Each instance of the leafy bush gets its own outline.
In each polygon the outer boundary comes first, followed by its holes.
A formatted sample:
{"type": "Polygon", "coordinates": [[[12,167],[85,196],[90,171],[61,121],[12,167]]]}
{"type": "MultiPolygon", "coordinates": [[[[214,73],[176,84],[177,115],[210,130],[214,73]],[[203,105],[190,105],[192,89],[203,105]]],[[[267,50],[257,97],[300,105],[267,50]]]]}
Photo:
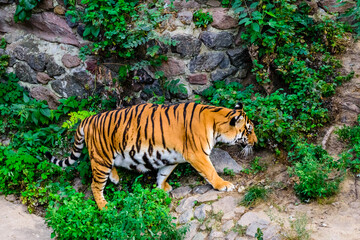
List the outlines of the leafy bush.
{"type": "Polygon", "coordinates": [[[340,20],[342,18],[348,18],[350,19],[352,23],[351,27],[353,28],[356,33],[357,38],[359,38],[360,36],[360,0],[353,1],[337,0],[338,4],[339,2],[339,7],[349,4],[353,5],[355,1],[355,5],[351,7],[348,8],[344,13],[339,16],[340,20]]]}
{"type": "Polygon", "coordinates": [[[32,9],[34,9],[40,2],[40,0],[19,0],[19,2],[18,2],[14,16],[15,23],[16,22],[22,22],[30,19],[32,13],[32,9]]]}
{"type": "Polygon", "coordinates": [[[204,10],[200,9],[196,11],[195,11],[193,15],[193,18],[195,26],[200,28],[207,28],[207,26],[213,22],[213,18],[211,14],[207,12],[203,12],[203,11],[204,10]]]}
{"type": "MultiPolygon", "coordinates": [[[[344,163],[345,167],[350,169],[351,172],[355,174],[359,174],[360,172],[360,126],[358,125],[351,127],[347,126],[345,126],[337,130],[336,133],[338,134],[340,139],[347,142],[348,144],[349,150],[345,152],[341,155],[341,158],[344,163]]],[[[358,124],[360,123],[360,114],[358,117],[358,124]]]]}
{"type": "MultiPolygon", "coordinates": [[[[158,60],[162,61],[163,57],[158,54],[160,49],[160,43],[168,45],[173,45],[176,43],[169,38],[161,37],[153,30],[162,22],[167,19],[170,15],[164,14],[164,4],[162,0],[159,0],[146,3],[141,3],[137,0],[127,1],[124,0],[114,1],[94,0],[96,1],[82,0],[82,4],[86,7],[83,10],[73,7],[66,14],[72,16],[72,21],[82,21],[85,25],[85,29],[83,33],[83,37],[93,41],[91,49],[93,53],[103,55],[107,57],[114,55],[125,60],[119,71],[119,75],[125,78],[129,70],[138,69],[150,64],[156,65],[158,60]]],[[[83,48],[82,54],[90,48],[83,48]]]]}
{"type": "Polygon", "coordinates": [[[108,205],[108,210],[99,211],[94,201],[90,199],[84,200],[84,193],[78,193],[69,187],[65,197],[60,198],[57,202],[53,202],[49,208],[46,217],[47,224],[53,228],[52,238],[57,236],[57,239],[70,239],[74,238],[81,239],[182,239],[185,229],[176,230],[174,222],[172,224],[168,206],[171,201],[167,194],[163,190],[155,188],[151,190],[144,188],[137,181],[133,186],[133,192],[118,191],[114,193],[113,197],[108,205]]]}
{"type": "Polygon", "coordinates": [[[299,198],[303,201],[309,201],[312,199],[327,197],[334,195],[338,191],[339,185],[343,178],[342,164],[336,161],[320,146],[304,143],[299,143],[295,147],[293,151],[289,153],[289,158],[293,163],[293,167],[289,168],[290,175],[296,175],[298,179],[294,186],[294,189],[299,198]]]}

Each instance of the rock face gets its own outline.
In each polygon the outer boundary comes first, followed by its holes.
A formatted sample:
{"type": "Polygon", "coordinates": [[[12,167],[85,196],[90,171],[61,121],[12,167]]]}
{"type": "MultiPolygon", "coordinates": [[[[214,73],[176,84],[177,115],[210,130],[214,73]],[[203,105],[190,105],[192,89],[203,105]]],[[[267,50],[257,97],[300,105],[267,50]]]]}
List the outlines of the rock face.
{"type": "Polygon", "coordinates": [[[176,41],[177,41],[177,44],[171,48],[172,52],[177,53],[179,53],[181,57],[191,57],[195,56],[199,54],[201,45],[201,41],[199,39],[195,38],[190,35],[176,35],[171,38],[176,41]]]}
{"type": "Polygon", "coordinates": [[[200,35],[200,40],[208,47],[212,49],[219,50],[229,48],[233,43],[233,35],[228,32],[223,32],[217,33],[211,32],[205,31],[207,32],[202,32],[200,35]]]}
{"type": "Polygon", "coordinates": [[[226,55],[222,52],[206,52],[201,54],[200,54],[190,61],[189,70],[193,73],[196,71],[200,72],[202,71],[206,71],[208,72],[213,70],[222,62],[226,55]]]}

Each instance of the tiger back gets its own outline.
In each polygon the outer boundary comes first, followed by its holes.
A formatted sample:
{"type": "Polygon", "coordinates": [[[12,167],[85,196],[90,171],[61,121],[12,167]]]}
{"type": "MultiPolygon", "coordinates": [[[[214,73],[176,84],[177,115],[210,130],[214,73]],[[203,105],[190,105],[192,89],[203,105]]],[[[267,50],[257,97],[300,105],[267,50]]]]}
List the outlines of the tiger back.
{"type": "Polygon", "coordinates": [[[70,165],[77,161],[85,144],[88,149],[93,177],[91,187],[96,202],[99,208],[103,209],[107,203],[103,194],[106,182],[109,178],[115,184],[119,184],[119,178],[116,167],[121,167],[142,172],[157,170],[157,186],[167,191],[171,191],[171,186],[165,181],[179,163],[189,162],[215,189],[222,191],[230,191],[234,189],[233,184],[219,177],[209,158],[212,149],[217,142],[221,142],[229,144],[243,144],[245,153],[251,152],[252,147],[257,141],[252,122],[247,117],[240,103],[233,109],[224,108],[192,103],[179,103],[181,104],[168,105],[142,104],[97,114],[84,119],[78,127],[75,136],[75,141],[69,158],[65,160],[59,160],[47,152],[46,156],[54,163],[63,167],[70,165]]]}

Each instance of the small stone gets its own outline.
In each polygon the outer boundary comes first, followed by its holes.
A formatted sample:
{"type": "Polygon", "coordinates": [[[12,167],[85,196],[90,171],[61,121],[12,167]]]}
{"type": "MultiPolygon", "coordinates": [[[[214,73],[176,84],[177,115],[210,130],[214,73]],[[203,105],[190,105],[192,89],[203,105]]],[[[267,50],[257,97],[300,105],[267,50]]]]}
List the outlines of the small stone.
{"type": "Polygon", "coordinates": [[[186,187],[180,187],[175,189],[170,192],[172,198],[176,198],[175,199],[184,197],[190,193],[192,189],[188,186],[184,186],[186,187]]]}
{"type": "Polygon", "coordinates": [[[81,63],[81,61],[78,56],[68,54],[64,54],[61,60],[65,67],[69,68],[73,68],[79,66],[81,63]]]}
{"type": "Polygon", "coordinates": [[[211,190],[202,195],[197,197],[197,201],[201,203],[204,202],[212,201],[217,200],[219,195],[224,193],[225,192],[221,192],[216,190],[211,190]]]}
{"type": "Polygon", "coordinates": [[[190,25],[192,23],[193,19],[193,13],[190,11],[183,11],[178,13],[178,18],[182,23],[186,25],[190,25]]]}
{"type": "Polygon", "coordinates": [[[204,184],[206,185],[202,185],[194,187],[192,191],[195,194],[203,194],[207,192],[212,189],[214,188],[209,184],[204,184]]]}
{"type": "Polygon", "coordinates": [[[235,218],[235,214],[234,211],[230,211],[226,213],[223,215],[223,216],[221,220],[224,221],[228,220],[233,219],[235,218]]]}
{"type": "Polygon", "coordinates": [[[190,35],[176,35],[172,37],[172,40],[176,40],[177,44],[176,45],[171,47],[171,51],[174,53],[178,53],[183,57],[193,57],[198,55],[200,51],[201,45],[201,41],[198,39],[190,35]]]}
{"type": "Polygon", "coordinates": [[[186,198],[181,200],[179,205],[175,210],[176,212],[181,213],[185,212],[186,210],[191,209],[194,207],[195,203],[195,201],[198,199],[195,197],[188,197],[190,198],[186,198]]]}
{"type": "Polygon", "coordinates": [[[51,80],[50,76],[46,73],[42,72],[38,72],[36,78],[37,76],[37,81],[45,85],[51,80]]]}
{"type": "Polygon", "coordinates": [[[180,215],[178,220],[179,224],[184,224],[190,221],[193,216],[194,216],[193,209],[191,209],[193,208],[189,209],[184,212],[180,215]]]}
{"type": "Polygon", "coordinates": [[[238,21],[232,17],[228,15],[228,13],[229,9],[225,8],[217,8],[212,10],[213,21],[211,25],[212,27],[223,30],[228,29],[234,28],[238,27],[238,21]]]}
{"type": "Polygon", "coordinates": [[[187,79],[190,84],[199,85],[206,85],[208,82],[207,75],[205,74],[193,74],[188,76],[187,75],[187,79]]]}
{"type": "Polygon", "coordinates": [[[37,79],[35,71],[26,63],[24,62],[18,62],[15,66],[15,68],[14,68],[16,76],[18,77],[20,81],[25,82],[36,84],[37,83],[37,79]]]}
{"type": "Polygon", "coordinates": [[[50,109],[56,109],[60,104],[58,97],[50,90],[48,88],[41,86],[36,86],[30,89],[30,96],[38,100],[44,100],[47,102],[50,109]]]}
{"type": "Polygon", "coordinates": [[[185,65],[183,61],[178,60],[174,58],[169,58],[167,62],[163,63],[159,69],[159,70],[164,72],[164,74],[166,77],[170,77],[180,75],[185,73],[185,65]]]}
{"type": "Polygon", "coordinates": [[[14,202],[17,200],[14,194],[9,194],[11,195],[7,195],[5,198],[7,201],[14,202]]]}
{"type": "Polygon", "coordinates": [[[206,32],[202,32],[199,37],[202,42],[208,47],[212,49],[219,50],[231,47],[231,46],[233,42],[233,36],[231,33],[227,32],[213,33],[215,32],[204,31],[206,32]]]}
{"type": "Polygon", "coordinates": [[[189,229],[186,234],[185,237],[185,239],[191,239],[195,236],[198,231],[197,230],[199,226],[199,222],[195,220],[194,220],[189,223],[189,229]]]}
{"type": "Polygon", "coordinates": [[[196,233],[194,237],[193,236],[192,240],[204,240],[206,237],[207,236],[203,233],[199,232],[197,233],[196,233]]]}
{"type": "Polygon", "coordinates": [[[216,214],[221,211],[225,214],[226,213],[233,210],[238,204],[238,200],[235,198],[231,196],[227,196],[223,198],[212,204],[213,210],[214,213],[216,214]]]}
{"type": "Polygon", "coordinates": [[[65,15],[66,10],[65,9],[63,6],[59,5],[57,5],[54,9],[54,13],[58,15],[65,15]]]}
{"type": "Polygon", "coordinates": [[[207,2],[207,6],[208,5],[212,7],[220,7],[221,5],[220,1],[214,0],[210,0],[207,2]]]}
{"type": "Polygon", "coordinates": [[[226,55],[222,52],[205,52],[201,54],[200,54],[191,60],[189,64],[189,69],[192,74],[196,71],[208,71],[208,72],[213,70],[222,62],[226,55]]]}
{"type": "Polygon", "coordinates": [[[226,77],[230,76],[235,73],[237,72],[237,68],[233,66],[227,69],[219,69],[212,73],[211,74],[211,80],[214,81],[224,80],[226,77]]]}
{"type": "Polygon", "coordinates": [[[244,213],[246,209],[245,207],[241,206],[240,207],[236,207],[234,210],[235,213],[240,215],[244,213]]]}
{"type": "Polygon", "coordinates": [[[38,54],[26,54],[25,56],[25,60],[29,65],[30,67],[36,71],[44,71],[46,63],[46,56],[44,53],[40,53],[38,54]]]}
{"type": "Polygon", "coordinates": [[[49,58],[46,66],[46,70],[49,76],[51,77],[58,76],[65,73],[65,69],[56,63],[55,62],[52,58],[49,58]]]}
{"type": "Polygon", "coordinates": [[[231,231],[225,236],[225,240],[235,240],[235,239],[238,235],[239,234],[233,231],[231,231]]]}
{"type": "Polygon", "coordinates": [[[72,20],[72,16],[69,15],[65,17],[66,21],[66,22],[70,28],[73,28],[78,26],[78,22],[73,22],[72,20]]]}
{"type": "Polygon", "coordinates": [[[261,218],[255,213],[253,212],[248,212],[244,214],[237,223],[239,225],[245,226],[249,226],[251,223],[256,221],[261,218]]]}
{"type": "Polygon", "coordinates": [[[45,10],[49,10],[54,8],[53,4],[53,0],[42,0],[38,5],[38,7],[45,10]]]}
{"type": "MultiPolygon", "coordinates": [[[[280,230],[278,226],[276,226],[270,225],[270,226],[266,228],[263,232],[263,238],[265,239],[269,239],[273,240],[278,239],[277,236],[281,237],[278,234],[280,230]]],[[[280,239],[282,238],[278,238],[280,239]]]]}
{"type": "Polygon", "coordinates": [[[230,229],[234,227],[234,223],[233,220],[230,220],[226,222],[222,225],[222,231],[225,232],[229,231],[230,229]]]}
{"type": "Polygon", "coordinates": [[[257,234],[257,230],[259,227],[262,231],[263,230],[268,227],[268,225],[271,223],[268,221],[263,219],[259,219],[254,222],[251,223],[248,227],[246,231],[246,235],[248,236],[255,237],[256,232],[257,234]]]}
{"type": "Polygon", "coordinates": [[[212,230],[210,234],[209,235],[208,239],[210,240],[217,239],[223,239],[225,234],[223,232],[215,231],[217,230],[212,230]]]}
{"type": "Polygon", "coordinates": [[[229,56],[231,62],[235,67],[239,67],[245,63],[249,63],[251,61],[249,53],[247,48],[244,46],[245,47],[241,47],[234,49],[232,49],[227,51],[227,55],[229,56]]]}
{"type": "Polygon", "coordinates": [[[246,188],[243,186],[239,186],[238,191],[239,193],[243,192],[246,188]]]}
{"type": "Polygon", "coordinates": [[[207,217],[207,213],[211,211],[212,207],[210,205],[206,204],[203,204],[195,208],[194,214],[195,218],[199,219],[197,220],[202,220],[206,218],[207,217]]]}

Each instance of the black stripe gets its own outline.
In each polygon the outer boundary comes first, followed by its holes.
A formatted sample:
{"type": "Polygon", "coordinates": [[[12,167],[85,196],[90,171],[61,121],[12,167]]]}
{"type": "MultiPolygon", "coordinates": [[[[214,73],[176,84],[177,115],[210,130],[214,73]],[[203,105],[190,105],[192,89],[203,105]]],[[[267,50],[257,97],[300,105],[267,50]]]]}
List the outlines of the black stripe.
{"type": "Polygon", "coordinates": [[[151,139],[149,139],[149,146],[148,150],[149,156],[152,156],[153,151],[153,147],[151,141],[151,139]]]}
{"type": "Polygon", "coordinates": [[[141,125],[138,129],[138,131],[136,141],[136,146],[137,152],[140,152],[141,144],[141,140],[140,136],[141,130],[141,125]]]}
{"type": "Polygon", "coordinates": [[[223,109],[219,107],[214,110],[211,111],[213,112],[218,112],[222,110],[223,109]]]}
{"type": "Polygon", "coordinates": [[[76,157],[73,152],[72,152],[70,156],[70,159],[74,160],[78,160],[79,157],[76,157]]]}
{"type": "Polygon", "coordinates": [[[168,113],[168,112],[170,108],[168,106],[166,110],[165,109],[165,114],[168,121],[169,126],[170,124],[170,119],[168,113]]]}
{"type": "Polygon", "coordinates": [[[136,153],[134,149],[134,146],[132,146],[132,148],[129,153],[130,156],[133,161],[137,164],[141,163],[136,159],[134,158],[136,157],[134,157],[136,153]]]}
{"type": "Polygon", "coordinates": [[[155,170],[155,169],[150,162],[148,157],[147,156],[145,152],[142,159],[144,160],[145,166],[146,168],[152,170],[152,171],[155,170]]]}
{"type": "Polygon", "coordinates": [[[164,135],[163,128],[162,117],[161,112],[159,113],[160,117],[160,127],[162,139],[163,147],[166,148],[165,140],[164,135]]]}

